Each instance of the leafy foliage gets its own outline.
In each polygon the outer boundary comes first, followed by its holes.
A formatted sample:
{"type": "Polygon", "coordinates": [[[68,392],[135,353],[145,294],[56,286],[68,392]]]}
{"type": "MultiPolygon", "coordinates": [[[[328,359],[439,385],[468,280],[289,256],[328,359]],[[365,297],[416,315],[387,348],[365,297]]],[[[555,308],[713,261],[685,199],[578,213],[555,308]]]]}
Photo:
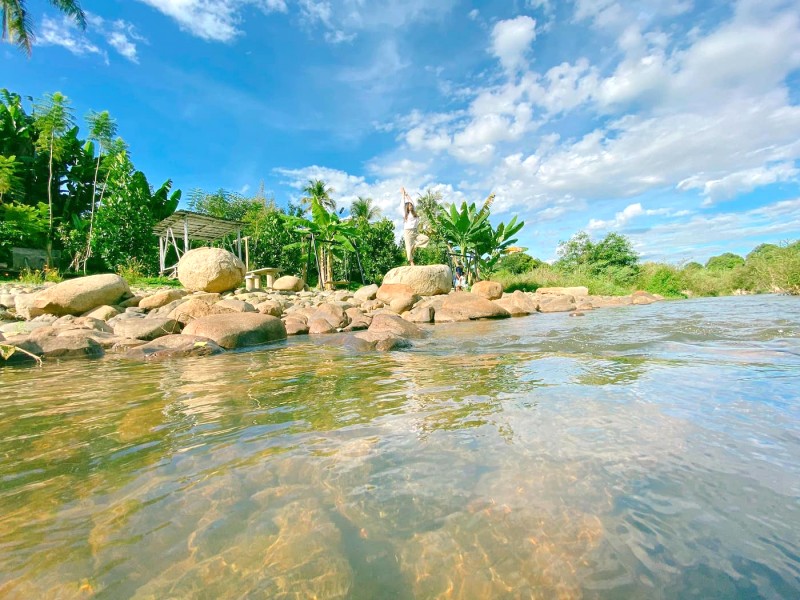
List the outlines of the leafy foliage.
{"type": "Polygon", "coordinates": [[[496,267],[498,271],[505,271],[512,274],[521,274],[532,270],[542,264],[543,262],[523,252],[516,252],[501,257],[497,263],[496,267]]]}
{"type": "Polygon", "coordinates": [[[705,266],[706,269],[713,271],[726,270],[730,270],[734,268],[745,264],[745,259],[738,255],[729,252],[709,258],[705,266]]]}
{"type": "Polygon", "coordinates": [[[602,273],[613,273],[615,279],[622,281],[634,279],[638,272],[638,254],[634,251],[630,240],[621,234],[611,232],[598,243],[593,242],[586,232],[580,231],[569,240],[560,244],[557,251],[559,259],[556,263],[557,267],[566,271],[570,271],[582,268],[595,275],[602,273]]]}
{"type": "Polygon", "coordinates": [[[489,221],[490,207],[495,196],[490,195],[479,210],[474,203],[468,204],[464,201],[458,209],[455,204],[438,209],[431,205],[426,207],[423,212],[431,221],[431,227],[437,233],[435,237],[444,241],[450,253],[456,255],[459,261],[466,266],[474,263],[478,276],[490,275],[495,269],[497,263],[504,254],[517,240],[515,236],[525,224],[514,216],[508,224],[499,223],[495,229],[489,221]]]}

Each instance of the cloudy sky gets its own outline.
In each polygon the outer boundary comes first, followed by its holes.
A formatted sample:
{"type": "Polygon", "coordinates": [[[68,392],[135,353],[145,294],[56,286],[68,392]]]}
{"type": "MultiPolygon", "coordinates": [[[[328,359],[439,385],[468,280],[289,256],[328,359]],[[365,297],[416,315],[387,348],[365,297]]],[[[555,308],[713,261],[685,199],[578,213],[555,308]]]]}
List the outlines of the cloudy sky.
{"type": "Polygon", "coordinates": [[[37,44],[30,60],[9,46],[0,48],[0,86],[32,97],[58,90],[70,97],[77,115],[107,108],[118,121],[135,163],[155,185],[170,177],[184,192],[196,188],[254,192],[262,181],[279,204],[286,204],[310,177],[327,180],[344,207],[357,195],[374,197],[387,216],[399,219],[399,187],[404,186],[413,194],[435,187],[450,201],[480,201],[495,191],[493,221],[505,221],[518,214],[527,222],[519,242],[540,259],[553,259],[558,242],[583,229],[597,239],[614,230],[629,236],[644,258],[678,262],[730,251],[745,253],[758,243],[800,238],[800,4],[795,0],[492,0],[485,2],[443,0],[82,0],[90,16],[85,34],[39,0],[28,0],[35,17],[37,44]]]}

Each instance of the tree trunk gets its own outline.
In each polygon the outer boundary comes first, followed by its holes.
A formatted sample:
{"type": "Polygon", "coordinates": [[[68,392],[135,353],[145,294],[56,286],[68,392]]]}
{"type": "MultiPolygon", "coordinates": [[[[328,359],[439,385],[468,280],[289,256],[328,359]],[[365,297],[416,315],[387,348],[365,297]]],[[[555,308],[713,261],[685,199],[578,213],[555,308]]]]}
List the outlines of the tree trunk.
{"type": "Polygon", "coordinates": [[[52,258],[52,248],[53,218],[52,188],[53,170],[54,133],[55,132],[51,132],[51,138],[49,158],[48,196],[49,219],[48,236],[46,247],[46,263],[47,267],[50,267],[52,258]]]}
{"type": "Polygon", "coordinates": [[[87,238],[87,244],[83,262],[83,271],[85,276],[88,260],[91,255],[91,243],[93,231],[93,222],[95,211],[95,203],[98,176],[102,153],[102,144],[100,144],[99,152],[97,160],[93,183],[93,190],[91,206],[90,223],[87,238]]]}

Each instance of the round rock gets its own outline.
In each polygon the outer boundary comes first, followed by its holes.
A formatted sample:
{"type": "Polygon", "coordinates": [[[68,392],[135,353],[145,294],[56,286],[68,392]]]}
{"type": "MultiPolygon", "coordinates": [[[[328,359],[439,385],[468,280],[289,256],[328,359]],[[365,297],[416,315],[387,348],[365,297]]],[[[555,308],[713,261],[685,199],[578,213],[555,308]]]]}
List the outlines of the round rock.
{"type": "Polygon", "coordinates": [[[223,292],[233,290],[243,282],[246,270],[243,262],[230,252],[221,248],[210,248],[206,247],[191,250],[183,255],[178,265],[178,278],[183,286],[190,291],[223,292]]]}
{"type": "Polygon", "coordinates": [[[453,276],[450,267],[445,265],[408,266],[396,267],[384,275],[383,284],[406,284],[412,289],[413,293],[422,296],[429,296],[448,293],[452,287],[453,276]]]}

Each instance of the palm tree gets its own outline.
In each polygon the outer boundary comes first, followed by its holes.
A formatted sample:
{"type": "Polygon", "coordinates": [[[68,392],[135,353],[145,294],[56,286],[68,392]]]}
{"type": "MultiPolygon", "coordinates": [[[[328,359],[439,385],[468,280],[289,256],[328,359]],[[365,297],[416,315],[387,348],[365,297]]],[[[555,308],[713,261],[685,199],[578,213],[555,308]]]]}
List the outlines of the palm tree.
{"type": "MultiPolygon", "coordinates": [[[[29,56],[31,55],[34,37],[30,14],[26,7],[26,0],[0,0],[0,7],[2,22],[2,39],[8,39],[9,43],[14,43],[29,56]]],[[[86,29],[86,17],[77,0],[49,0],[49,3],[62,12],[74,18],[82,29],[86,29]]]]}
{"type": "Polygon", "coordinates": [[[309,180],[307,186],[302,190],[306,195],[301,198],[301,203],[305,206],[311,207],[314,200],[318,201],[322,207],[332,211],[336,210],[336,201],[330,195],[335,191],[331,188],[329,188],[323,180],[318,179],[316,180],[309,180]]]}
{"type": "Polygon", "coordinates": [[[367,222],[379,218],[381,215],[381,209],[378,207],[373,205],[373,199],[359,196],[352,202],[350,212],[353,219],[367,222]]]}

